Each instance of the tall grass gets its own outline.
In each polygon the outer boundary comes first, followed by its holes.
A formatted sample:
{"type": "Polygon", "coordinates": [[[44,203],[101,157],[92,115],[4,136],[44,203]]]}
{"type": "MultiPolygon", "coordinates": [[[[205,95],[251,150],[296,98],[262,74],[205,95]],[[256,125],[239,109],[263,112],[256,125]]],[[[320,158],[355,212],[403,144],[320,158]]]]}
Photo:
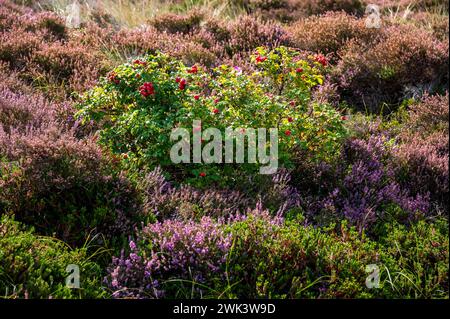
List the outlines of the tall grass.
{"type": "Polygon", "coordinates": [[[145,24],[151,19],[159,15],[170,12],[181,13],[192,10],[200,10],[214,17],[233,19],[245,12],[242,1],[204,0],[172,0],[168,1],[154,0],[55,0],[43,0],[34,5],[40,8],[54,11],[62,15],[68,15],[67,9],[70,4],[77,2],[80,4],[81,17],[82,21],[89,21],[95,16],[99,14],[107,16],[119,26],[132,28],[145,24]]]}

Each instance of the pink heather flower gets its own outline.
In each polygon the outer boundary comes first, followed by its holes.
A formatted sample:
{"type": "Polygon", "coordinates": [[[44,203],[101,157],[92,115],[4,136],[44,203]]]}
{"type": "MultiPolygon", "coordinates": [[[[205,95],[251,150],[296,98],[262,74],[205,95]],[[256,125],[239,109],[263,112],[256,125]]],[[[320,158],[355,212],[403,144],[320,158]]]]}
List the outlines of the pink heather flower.
{"type": "Polygon", "coordinates": [[[113,288],[117,288],[119,285],[117,279],[113,279],[111,283],[111,285],[113,288]]]}
{"type": "Polygon", "coordinates": [[[234,66],[234,69],[238,75],[242,74],[242,69],[240,67],[236,66],[234,66]]]}
{"type": "Polygon", "coordinates": [[[135,253],[131,253],[130,256],[131,260],[136,261],[140,260],[140,257],[135,253]]]}

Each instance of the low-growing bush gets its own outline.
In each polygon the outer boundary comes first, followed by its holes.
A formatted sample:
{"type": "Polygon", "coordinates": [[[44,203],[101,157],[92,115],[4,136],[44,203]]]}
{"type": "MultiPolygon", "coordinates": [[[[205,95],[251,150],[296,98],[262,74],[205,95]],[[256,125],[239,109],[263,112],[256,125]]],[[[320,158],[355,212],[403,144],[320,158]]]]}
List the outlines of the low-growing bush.
{"type": "Polygon", "coordinates": [[[350,14],[359,15],[363,13],[363,2],[359,0],[309,0],[305,1],[298,1],[302,7],[304,7],[308,14],[320,14],[325,13],[329,11],[343,11],[350,14]]]}
{"type": "Polygon", "coordinates": [[[230,40],[224,44],[225,50],[231,55],[241,52],[249,52],[261,46],[264,46],[270,49],[290,44],[290,38],[286,31],[280,26],[271,22],[261,22],[250,16],[244,16],[229,26],[230,34],[230,40]]]}
{"type": "Polygon", "coordinates": [[[32,81],[35,86],[39,87],[50,96],[55,96],[60,98],[64,98],[72,92],[83,92],[95,85],[99,76],[104,74],[108,64],[100,53],[87,47],[75,42],[69,42],[65,43],[59,42],[54,42],[47,44],[42,44],[39,49],[35,50],[31,56],[27,61],[27,66],[28,72],[25,76],[28,80],[32,81]],[[67,88],[59,93],[61,85],[67,88]]]}
{"type": "MultiPolygon", "coordinates": [[[[357,39],[361,41],[366,45],[374,41],[379,36],[380,32],[378,29],[370,29],[365,26],[365,21],[354,16],[341,12],[330,12],[320,16],[312,16],[306,19],[303,19],[291,25],[289,29],[292,33],[292,39],[294,46],[304,50],[316,52],[321,52],[325,54],[333,53],[335,55],[343,48],[348,41],[357,39]]],[[[336,60],[336,55],[333,59],[336,60]]]]}
{"type": "Polygon", "coordinates": [[[384,254],[383,263],[383,267],[381,267],[385,297],[390,298],[425,298],[448,298],[449,284],[449,277],[448,268],[449,260],[448,219],[441,219],[434,221],[420,221],[409,228],[395,223],[389,223],[385,225],[384,233],[387,234],[380,239],[380,245],[384,254]]]}
{"type": "Polygon", "coordinates": [[[77,37],[72,40],[63,20],[55,14],[50,12],[34,12],[28,9],[11,9],[15,6],[2,6],[0,16],[4,18],[0,20],[0,62],[6,62],[11,70],[20,71],[20,77],[45,92],[50,96],[63,100],[75,91],[83,91],[94,84],[93,80],[97,80],[108,63],[99,47],[91,47],[76,41],[77,37]]]}
{"type": "Polygon", "coordinates": [[[263,17],[265,20],[279,20],[283,22],[290,22],[313,15],[317,15],[332,11],[338,12],[341,11],[354,15],[361,15],[364,11],[363,2],[359,0],[290,0],[286,1],[274,0],[248,0],[244,2],[247,11],[263,17]]]}
{"type": "Polygon", "coordinates": [[[225,25],[222,21],[211,18],[203,20],[202,14],[196,12],[181,16],[171,14],[157,18],[153,21],[151,25],[129,30],[122,30],[112,35],[113,39],[109,45],[113,52],[118,52],[126,57],[143,55],[148,53],[155,54],[158,50],[181,60],[186,64],[200,63],[210,67],[218,66],[227,59],[240,54],[247,55],[257,47],[262,45],[272,48],[281,45],[288,45],[290,41],[289,34],[280,26],[274,23],[261,21],[251,16],[243,16],[225,25]]]}
{"type": "Polygon", "coordinates": [[[448,292],[448,236],[445,228],[446,222],[432,223],[420,222],[407,227],[395,223],[386,224],[380,245],[343,223],[339,227],[321,228],[305,225],[302,216],[297,214],[287,220],[279,217],[272,217],[266,212],[258,209],[246,215],[237,215],[227,220],[215,222],[205,217],[199,223],[171,221],[149,225],[139,232],[136,240],[129,241],[130,248],[119,257],[113,258],[105,282],[115,298],[187,298],[198,297],[231,298],[247,297],[260,298],[316,298],[419,297],[445,297],[448,292]],[[379,268],[380,280],[378,289],[368,289],[365,284],[368,274],[365,267],[374,264],[379,268]]]}
{"type": "Polygon", "coordinates": [[[437,38],[441,40],[445,40],[449,38],[449,21],[448,16],[435,13],[427,11],[421,11],[414,13],[411,17],[411,21],[407,21],[420,28],[431,31],[437,38]]]}
{"type": "Polygon", "coordinates": [[[436,92],[448,90],[448,44],[438,40],[429,33],[410,26],[392,26],[385,30],[379,41],[372,45],[367,45],[360,41],[353,41],[340,51],[342,58],[334,71],[334,82],[338,84],[341,98],[359,110],[376,113],[393,111],[406,98],[422,96],[425,92],[436,92]]]}
{"type": "Polygon", "coordinates": [[[407,135],[409,131],[415,132],[419,132],[424,135],[438,131],[449,134],[449,125],[448,121],[449,115],[449,96],[447,91],[445,95],[425,96],[424,98],[417,102],[409,106],[409,120],[405,132],[407,135]]]}
{"type": "Polygon", "coordinates": [[[281,215],[290,209],[299,206],[300,196],[296,190],[289,185],[290,175],[287,171],[280,170],[272,176],[253,177],[258,180],[244,181],[239,189],[212,189],[200,190],[187,185],[175,186],[166,180],[161,169],[158,166],[155,170],[146,175],[142,184],[144,196],[144,209],[147,214],[151,213],[160,220],[171,218],[181,218],[185,220],[197,220],[203,216],[218,217],[229,217],[239,213],[243,214],[259,205],[277,215],[281,215]]]}
{"type": "Polygon", "coordinates": [[[53,238],[38,236],[13,219],[5,216],[0,216],[0,292],[3,298],[35,298],[39,299],[58,298],[101,298],[107,296],[101,285],[102,270],[90,257],[86,248],[72,250],[63,242],[53,238]],[[66,286],[66,279],[69,275],[65,268],[70,264],[77,265],[80,271],[80,289],[72,289],[66,286]]]}
{"type": "Polygon", "coordinates": [[[31,126],[36,129],[47,126],[55,120],[57,111],[54,104],[49,103],[45,98],[36,94],[26,94],[15,93],[8,89],[0,85],[0,125],[6,132],[10,132],[12,129],[23,132],[31,126]]]}
{"type": "Polygon", "coordinates": [[[254,298],[363,298],[371,295],[364,283],[366,277],[365,266],[369,264],[377,264],[381,262],[376,244],[354,230],[349,228],[343,223],[337,232],[324,228],[318,228],[304,224],[302,215],[297,215],[291,220],[277,220],[261,213],[249,216],[241,221],[236,221],[225,228],[233,235],[233,244],[228,269],[230,276],[229,285],[233,287],[229,295],[235,297],[250,296],[254,298]]]}
{"type": "Polygon", "coordinates": [[[180,33],[187,34],[194,31],[199,28],[201,23],[203,19],[203,13],[196,10],[194,10],[184,15],[179,15],[171,13],[162,14],[152,19],[151,24],[159,31],[165,31],[171,33],[180,33]]]}
{"type": "Polygon", "coordinates": [[[184,222],[168,220],[162,223],[151,224],[147,226],[140,232],[136,242],[130,241],[129,245],[130,254],[123,254],[118,258],[113,258],[113,263],[108,267],[109,274],[105,281],[107,285],[113,292],[113,297],[157,298],[166,297],[201,297],[205,290],[204,285],[217,280],[226,280],[226,274],[219,272],[226,261],[231,242],[230,237],[225,235],[219,224],[207,217],[203,217],[200,222],[196,223],[192,221],[184,222]]]}
{"type": "Polygon", "coordinates": [[[16,30],[12,32],[0,32],[0,61],[8,63],[12,68],[17,69],[21,69],[26,67],[26,59],[37,49],[38,49],[42,42],[40,35],[34,33],[21,30],[16,30]],[[16,36],[20,33],[20,37],[16,36]]]}
{"type": "Polygon", "coordinates": [[[321,69],[327,62],[323,56],[312,57],[308,60],[301,60],[294,51],[281,47],[270,52],[260,47],[251,59],[258,68],[258,72],[248,75],[238,68],[224,65],[207,72],[196,65],[187,68],[183,63],[163,54],[154,55],[122,65],[111,72],[108,77],[101,80],[101,84],[84,96],[79,115],[85,121],[93,120],[102,125],[100,141],[115,154],[122,154],[125,159],[124,163],[131,167],[154,167],[159,164],[163,169],[168,168],[179,179],[183,177],[201,186],[202,181],[227,183],[226,175],[232,181],[237,170],[254,171],[257,165],[185,165],[173,165],[169,155],[174,142],[169,139],[173,128],[184,128],[190,130],[196,120],[201,120],[201,126],[193,129],[205,130],[210,127],[220,129],[223,135],[227,127],[244,130],[248,128],[278,128],[281,135],[278,140],[280,163],[287,166],[296,161],[307,160],[329,159],[339,152],[339,142],[346,134],[340,114],[329,105],[310,102],[311,89],[322,83],[321,69]],[[198,182],[199,175],[203,178],[198,182]]]}
{"type": "Polygon", "coordinates": [[[420,191],[406,185],[401,185],[397,179],[397,168],[392,159],[395,146],[395,141],[381,134],[372,136],[368,140],[358,139],[351,139],[346,142],[340,159],[331,176],[334,180],[327,188],[328,193],[324,192],[318,197],[312,196],[306,203],[305,211],[308,212],[308,216],[320,224],[333,222],[345,218],[360,231],[366,230],[370,234],[376,236],[376,229],[378,224],[382,224],[390,220],[406,223],[431,214],[429,196],[429,189],[424,188],[420,191]],[[397,208],[401,208],[400,212],[397,208]]]}
{"type": "Polygon", "coordinates": [[[191,219],[196,220],[204,216],[216,216],[214,217],[227,216],[240,212],[245,212],[253,201],[237,191],[232,191],[207,189],[202,191],[186,185],[182,185],[179,188],[175,187],[168,182],[163,175],[161,170],[158,166],[154,171],[150,172],[145,178],[143,185],[144,189],[144,208],[146,212],[154,214],[157,218],[162,220],[173,217],[185,220],[191,219]]]}
{"type": "Polygon", "coordinates": [[[448,202],[449,188],[448,184],[449,178],[449,139],[448,134],[436,132],[424,138],[418,134],[414,134],[409,136],[403,140],[403,144],[399,146],[395,154],[398,159],[400,168],[399,179],[402,183],[416,193],[421,193],[430,192],[431,199],[448,213],[448,202]]]}
{"type": "Polygon", "coordinates": [[[431,199],[438,211],[443,210],[444,214],[448,214],[448,195],[449,191],[448,187],[449,133],[448,118],[449,114],[448,93],[446,95],[426,96],[419,101],[413,102],[409,105],[407,116],[402,125],[399,135],[400,144],[393,154],[396,159],[398,167],[397,177],[400,183],[418,193],[430,192],[431,199]]]}
{"type": "Polygon", "coordinates": [[[34,226],[39,233],[47,235],[54,235],[72,244],[82,244],[91,232],[101,233],[108,239],[128,233],[136,222],[139,211],[137,194],[132,183],[126,178],[108,168],[106,159],[93,139],[79,140],[69,132],[64,132],[54,126],[42,131],[30,130],[23,134],[14,131],[7,133],[0,128],[0,213],[15,213],[17,220],[34,226]]]}

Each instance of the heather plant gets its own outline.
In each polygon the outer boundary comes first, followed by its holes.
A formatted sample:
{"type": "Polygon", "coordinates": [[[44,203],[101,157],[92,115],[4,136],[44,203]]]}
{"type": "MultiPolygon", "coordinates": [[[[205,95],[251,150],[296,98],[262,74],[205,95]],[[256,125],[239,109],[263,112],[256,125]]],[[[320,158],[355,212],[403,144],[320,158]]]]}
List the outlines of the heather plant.
{"type": "Polygon", "coordinates": [[[47,235],[54,235],[72,244],[81,244],[90,233],[101,233],[108,239],[125,234],[131,230],[139,212],[137,195],[133,185],[128,179],[113,171],[107,164],[107,160],[93,139],[78,140],[71,132],[64,132],[53,125],[41,131],[32,128],[23,133],[13,130],[9,134],[0,128],[0,182],[1,186],[0,197],[0,211],[4,214],[15,214],[18,220],[36,227],[37,232],[47,235]]]}
{"type": "Polygon", "coordinates": [[[438,131],[441,131],[448,134],[449,130],[448,120],[449,116],[449,97],[447,91],[445,95],[425,96],[419,101],[410,105],[409,118],[406,129],[406,135],[408,131],[420,132],[424,135],[438,131]]]}
{"type": "Polygon", "coordinates": [[[144,209],[147,213],[151,213],[156,217],[163,220],[171,217],[180,218],[184,220],[197,220],[204,216],[216,216],[214,217],[226,216],[240,212],[245,211],[253,201],[237,191],[207,189],[202,191],[186,185],[182,185],[177,187],[168,182],[163,175],[161,169],[158,167],[147,175],[143,183],[144,191],[144,209]]]}
{"type": "Polygon", "coordinates": [[[441,40],[445,40],[449,38],[449,26],[448,13],[443,15],[441,14],[428,11],[420,11],[412,14],[411,19],[406,21],[422,29],[428,30],[432,32],[437,38],[441,40]]]}
{"type": "Polygon", "coordinates": [[[307,9],[309,14],[315,14],[324,13],[328,11],[343,11],[352,14],[361,14],[363,11],[363,5],[362,1],[358,0],[346,0],[342,1],[330,0],[312,0],[310,1],[300,1],[307,9]]]}
{"type": "Polygon", "coordinates": [[[426,10],[441,9],[448,11],[449,0],[399,0],[401,1],[393,0],[373,0],[372,4],[373,3],[379,5],[382,9],[387,11],[397,9],[397,10],[401,9],[405,9],[409,7],[420,10],[426,10]]]}
{"type": "Polygon", "coordinates": [[[316,223],[328,223],[338,220],[343,217],[356,226],[359,231],[366,229],[371,235],[375,235],[378,224],[391,220],[406,223],[430,214],[429,189],[422,193],[401,184],[397,181],[396,166],[392,161],[392,150],[395,146],[395,141],[388,139],[382,135],[374,135],[367,140],[351,139],[345,144],[341,160],[335,171],[338,177],[335,189],[328,187],[332,190],[320,200],[313,198],[305,209],[316,223]]]}
{"type": "Polygon", "coordinates": [[[186,64],[200,63],[210,67],[218,66],[225,60],[236,55],[248,54],[255,48],[262,45],[272,48],[281,45],[288,45],[290,41],[289,34],[279,25],[269,22],[262,22],[252,16],[243,16],[227,24],[212,18],[204,19],[201,13],[192,12],[186,15],[167,14],[155,19],[151,25],[133,29],[125,29],[113,34],[113,41],[108,45],[112,51],[126,57],[143,55],[149,53],[153,54],[160,51],[182,60],[186,64]]]}
{"type": "Polygon", "coordinates": [[[102,269],[90,258],[97,254],[101,254],[103,250],[98,250],[90,255],[87,248],[71,249],[63,242],[53,238],[39,236],[12,218],[5,216],[0,216],[0,294],[6,298],[36,298],[40,299],[59,298],[101,298],[107,295],[101,286],[101,279],[102,269]],[[80,271],[80,289],[71,289],[66,286],[66,278],[69,274],[65,268],[70,264],[76,264],[80,271]]]}
{"type": "Polygon", "coordinates": [[[448,140],[448,93],[444,96],[425,96],[420,100],[412,103],[408,106],[409,111],[401,126],[401,130],[399,136],[400,144],[393,154],[396,160],[397,170],[397,179],[404,185],[417,193],[424,193],[429,191],[434,204],[434,209],[438,211],[443,210],[448,214],[448,159],[449,155],[448,140]]]}
{"type": "MultiPolygon", "coordinates": [[[[348,14],[344,12],[330,12],[319,16],[312,16],[301,20],[288,27],[292,34],[292,41],[295,47],[314,52],[321,52],[325,54],[332,54],[336,55],[350,40],[358,40],[362,42],[366,45],[374,41],[379,37],[380,31],[376,29],[372,29],[366,28],[364,20],[348,14]]],[[[334,55],[334,62],[338,58],[334,55]]]]}
{"type": "Polygon", "coordinates": [[[20,75],[16,72],[10,70],[8,64],[4,62],[0,62],[0,77],[1,89],[9,91],[13,93],[30,94],[34,94],[34,89],[22,80],[20,79],[20,75]]]}
{"type": "Polygon", "coordinates": [[[35,51],[27,61],[27,65],[29,70],[26,76],[37,87],[46,92],[48,96],[54,95],[61,98],[72,92],[82,92],[93,86],[100,75],[105,74],[108,67],[106,62],[100,53],[92,50],[88,47],[75,42],[55,42],[41,45],[39,49],[35,51]],[[59,91],[61,86],[67,86],[60,94],[59,91]]]}
{"type": "Polygon", "coordinates": [[[270,49],[280,46],[285,46],[290,44],[290,38],[288,33],[280,26],[271,22],[261,22],[256,19],[249,16],[245,16],[240,18],[229,27],[230,33],[230,40],[224,44],[225,50],[231,55],[232,55],[238,52],[249,52],[260,46],[264,46],[270,49]]]}
{"type": "Polygon", "coordinates": [[[49,96],[58,98],[62,100],[75,91],[83,91],[94,84],[95,80],[101,75],[107,62],[98,47],[91,48],[75,41],[71,41],[70,36],[63,20],[54,13],[47,12],[35,13],[27,9],[19,9],[15,11],[8,6],[1,8],[0,15],[5,18],[0,21],[0,62],[6,62],[11,70],[20,71],[20,77],[45,92],[49,96]]]}
{"type": "MultiPolygon", "coordinates": [[[[113,39],[110,45],[110,49],[121,61],[126,60],[131,57],[141,56],[148,53],[154,54],[158,51],[169,53],[171,56],[179,58],[185,63],[190,64],[199,63],[210,66],[216,64],[219,58],[216,54],[219,50],[212,50],[210,44],[206,45],[200,42],[196,39],[197,35],[170,34],[166,32],[159,32],[154,26],[148,26],[137,29],[121,30],[112,36],[113,39]]],[[[222,55],[224,50],[220,50],[222,55]]]]}
{"type": "Polygon", "coordinates": [[[84,96],[78,115],[85,121],[93,120],[101,124],[100,140],[115,154],[122,154],[125,164],[130,167],[152,167],[159,165],[164,169],[172,167],[170,171],[179,179],[183,177],[200,186],[204,182],[198,182],[198,175],[206,182],[228,182],[221,177],[235,174],[235,170],[254,171],[254,165],[205,166],[180,164],[176,168],[168,156],[173,143],[170,139],[170,131],[175,128],[192,128],[194,120],[202,120],[201,129],[214,127],[224,131],[226,127],[239,128],[278,128],[282,136],[279,140],[279,160],[287,165],[302,158],[313,160],[330,158],[339,151],[339,142],[345,135],[341,117],[337,111],[325,104],[309,103],[312,88],[322,83],[321,69],[327,65],[325,57],[319,55],[306,60],[299,59],[294,51],[281,47],[271,51],[259,47],[251,60],[259,69],[252,75],[245,74],[239,68],[223,65],[209,72],[196,65],[187,68],[183,63],[164,54],[152,55],[118,67],[101,80],[101,84],[84,96]]]}
{"type": "Polygon", "coordinates": [[[29,127],[39,128],[47,126],[55,120],[57,111],[54,104],[52,104],[47,101],[43,97],[36,94],[22,94],[13,92],[8,88],[0,84],[0,125],[6,132],[10,132],[12,129],[23,132],[29,127]]]}
{"type": "Polygon", "coordinates": [[[448,45],[444,42],[437,40],[428,32],[409,26],[391,26],[386,29],[380,40],[369,46],[360,41],[354,40],[339,52],[342,57],[334,71],[334,82],[338,84],[341,98],[345,100],[359,110],[376,113],[393,111],[406,98],[422,96],[425,92],[437,92],[447,90],[448,84],[448,45]]]}
{"type": "Polygon", "coordinates": [[[171,218],[176,218],[184,220],[197,220],[204,216],[216,217],[229,217],[236,214],[242,214],[252,210],[255,206],[260,205],[276,215],[282,215],[291,209],[299,206],[300,196],[296,190],[289,183],[291,178],[289,173],[285,170],[280,170],[272,176],[256,176],[257,180],[243,181],[242,187],[236,190],[224,189],[210,189],[200,190],[188,185],[176,186],[166,180],[161,169],[158,167],[146,175],[142,183],[144,202],[144,211],[148,214],[152,214],[160,220],[171,218]]]}
{"type": "Polygon", "coordinates": [[[136,240],[129,242],[129,254],[122,253],[119,258],[114,258],[108,269],[109,273],[105,280],[106,284],[112,291],[112,297],[156,298],[169,297],[181,298],[192,297],[202,297],[205,293],[209,293],[208,289],[213,289],[215,282],[226,279],[226,275],[223,271],[231,244],[230,236],[225,235],[219,224],[208,217],[204,217],[197,223],[193,221],[184,222],[169,220],[148,225],[142,229],[136,240]]]}
{"type": "Polygon", "coordinates": [[[159,31],[163,32],[165,31],[171,33],[180,33],[187,34],[195,31],[199,28],[203,18],[204,13],[193,10],[183,15],[179,15],[172,13],[168,13],[154,17],[150,23],[159,31]]]}
{"type": "Polygon", "coordinates": [[[38,48],[42,41],[40,35],[30,32],[19,30],[15,30],[15,32],[0,32],[0,61],[8,63],[11,66],[16,69],[22,68],[25,66],[25,62],[26,58],[30,56],[32,52],[38,48]],[[16,36],[20,33],[20,37],[16,36]]]}
{"type": "Polygon", "coordinates": [[[50,12],[35,12],[25,7],[14,5],[10,1],[4,0],[1,2],[0,15],[1,18],[0,23],[0,32],[21,30],[39,34],[43,36],[44,39],[62,39],[66,37],[66,33],[67,31],[63,20],[54,13],[50,12]]]}
{"type": "Polygon", "coordinates": [[[356,0],[342,0],[338,1],[332,0],[290,0],[286,1],[274,0],[247,0],[245,2],[246,6],[246,10],[255,14],[259,15],[268,20],[279,20],[283,22],[291,22],[313,15],[317,15],[332,11],[341,11],[355,15],[361,15],[363,12],[363,5],[362,1],[356,0]]]}
{"type": "Polygon", "coordinates": [[[338,227],[317,227],[306,225],[302,214],[295,214],[287,219],[273,216],[258,208],[245,215],[237,215],[215,222],[205,216],[199,222],[167,220],[161,223],[150,224],[138,233],[137,239],[129,241],[129,248],[118,257],[114,257],[104,281],[115,298],[194,298],[198,297],[231,298],[247,297],[262,298],[349,298],[386,297],[395,298],[403,296],[416,297],[445,297],[448,277],[448,250],[445,227],[446,221],[427,223],[422,221],[409,227],[393,222],[385,224],[379,244],[342,222],[338,227]],[[368,264],[376,264],[380,270],[380,288],[368,290],[364,283],[367,277],[365,269],[368,264]]]}
{"type": "Polygon", "coordinates": [[[0,77],[3,82],[0,86],[0,108],[3,112],[0,116],[0,126],[7,134],[12,131],[24,133],[28,130],[40,131],[52,127],[57,127],[64,130],[71,129],[77,137],[84,136],[92,129],[90,125],[83,127],[79,126],[73,116],[76,111],[71,101],[57,102],[51,102],[41,93],[38,90],[27,85],[25,81],[19,79],[19,75],[15,72],[10,72],[0,64],[0,72],[5,71],[0,77]]]}
{"type": "Polygon", "coordinates": [[[449,190],[448,186],[449,174],[448,161],[449,163],[449,154],[448,133],[444,133],[436,132],[424,138],[417,134],[413,134],[404,139],[403,142],[396,151],[395,155],[398,160],[399,170],[398,175],[401,183],[416,193],[422,193],[429,192],[434,203],[445,209],[446,215],[448,215],[448,200],[449,190]]]}

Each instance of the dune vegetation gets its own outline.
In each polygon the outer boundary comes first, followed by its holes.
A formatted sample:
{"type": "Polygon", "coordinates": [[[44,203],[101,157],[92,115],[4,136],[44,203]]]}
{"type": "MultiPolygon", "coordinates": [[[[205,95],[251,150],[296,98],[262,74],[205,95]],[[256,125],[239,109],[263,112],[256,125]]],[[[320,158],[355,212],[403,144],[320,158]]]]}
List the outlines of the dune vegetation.
{"type": "MultiPolygon", "coordinates": [[[[208,0],[78,0],[0,0],[0,298],[441,298],[449,298],[449,166],[449,35],[448,0],[250,0],[230,1],[208,0]],[[171,130],[186,127],[195,131],[195,120],[201,120],[202,128],[228,129],[277,128],[278,168],[273,174],[259,174],[264,163],[173,163],[169,154],[173,145],[171,130]],[[80,267],[80,288],[66,286],[68,264],[80,267]],[[378,27],[368,27],[368,5],[378,5],[378,27]],[[365,284],[372,264],[380,270],[376,287],[365,284]]],[[[208,143],[198,134],[201,146],[208,143]]]]}

